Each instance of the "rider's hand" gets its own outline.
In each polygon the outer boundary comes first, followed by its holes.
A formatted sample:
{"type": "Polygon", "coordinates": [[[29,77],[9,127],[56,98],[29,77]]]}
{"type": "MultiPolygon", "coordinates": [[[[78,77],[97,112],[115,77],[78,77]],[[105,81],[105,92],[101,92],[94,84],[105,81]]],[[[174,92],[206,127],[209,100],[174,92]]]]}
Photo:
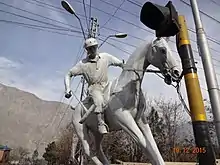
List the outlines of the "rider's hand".
{"type": "Polygon", "coordinates": [[[72,91],[71,90],[67,90],[65,93],[65,98],[69,99],[72,95],[72,91]]]}

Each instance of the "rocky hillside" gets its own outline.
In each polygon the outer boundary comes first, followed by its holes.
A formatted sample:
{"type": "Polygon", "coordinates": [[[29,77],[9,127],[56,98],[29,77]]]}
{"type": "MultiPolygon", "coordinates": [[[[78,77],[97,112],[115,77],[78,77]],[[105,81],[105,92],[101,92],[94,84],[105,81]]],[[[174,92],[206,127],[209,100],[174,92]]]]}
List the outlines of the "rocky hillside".
{"type": "Polygon", "coordinates": [[[53,140],[58,136],[60,128],[64,128],[70,121],[70,116],[71,110],[67,110],[67,105],[56,102],[46,101],[40,99],[34,95],[30,93],[22,91],[18,89],[0,84],[0,144],[7,145],[12,148],[22,146],[23,148],[27,148],[31,153],[35,148],[37,143],[40,139],[41,144],[39,148],[39,152],[42,153],[47,143],[53,140]],[[66,114],[59,127],[58,126],[62,117],[65,111],[66,114]]]}

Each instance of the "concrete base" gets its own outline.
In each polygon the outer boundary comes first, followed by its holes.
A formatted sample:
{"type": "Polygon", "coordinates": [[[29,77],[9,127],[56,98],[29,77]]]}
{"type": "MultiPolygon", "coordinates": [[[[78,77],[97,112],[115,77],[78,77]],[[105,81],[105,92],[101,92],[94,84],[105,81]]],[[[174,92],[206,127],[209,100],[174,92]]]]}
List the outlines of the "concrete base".
{"type": "MultiPolygon", "coordinates": [[[[166,165],[196,165],[196,162],[166,162],[165,161],[166,165]]],[[[120,164],[123,165],[152,165],[149,163],[142,163],[128,162],[121,162],[120,164]]],[[[217,165],[220,165],[220,159],[217,159],[217,165]]],[[[116,164],[110,164],[112,165],[116,165],[116,164]]],[[[120,165],[118,163],[117,165],[120,165]]]]}

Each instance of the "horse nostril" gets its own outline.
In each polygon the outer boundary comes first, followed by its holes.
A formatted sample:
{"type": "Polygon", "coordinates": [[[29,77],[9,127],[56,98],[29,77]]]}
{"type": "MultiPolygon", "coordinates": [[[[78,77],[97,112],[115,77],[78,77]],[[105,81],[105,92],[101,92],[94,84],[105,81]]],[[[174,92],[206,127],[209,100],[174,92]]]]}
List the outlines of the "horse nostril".
{"type": "Polygon", "coordinates": [[[174,70],[173,72],[175,76],[179,77],[180,76],[180,72],[178,70],[174,70]]]}

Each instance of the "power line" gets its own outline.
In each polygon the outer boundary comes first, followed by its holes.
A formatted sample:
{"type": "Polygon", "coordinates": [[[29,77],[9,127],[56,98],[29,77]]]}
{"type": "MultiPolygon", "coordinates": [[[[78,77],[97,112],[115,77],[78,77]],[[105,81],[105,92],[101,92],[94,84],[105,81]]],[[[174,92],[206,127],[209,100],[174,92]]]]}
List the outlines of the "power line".
{"type": "MultiPolygon", "coordinates": [[[[5,13],[7,13],[17,16],[28,19],[42,23],[47,24],[54,26],[58,26],[56,25],[47,23],[46,21],[46,23],[42,21],[37,20],[30,18],[26,17],[16,14],[8,12],[5,13]]],[[[77,36],[63,33],[58,32],[50,31],[47,30],[47,32],[58,33],[56,34],[67,35],[76,37],[80,37],[81,36],[77,36]]],[[[133,37],[140,40],[144,41],[146,41],[142,39],[135,36],[131,36],[133,37]]],[[[117,47],[118,49],[123,51],[124,52],[128,53],[128,52],[121,49],[122,48],[117,47]]],[[[31,28],[34,29],[41,30],[45,31],[46,30],[36,28],[31,28]]],[[[117,32],[119,31],[109,28],[105,28],[110,30],[117,31],[117,32]]],[[[131,44],[125,43],[126,44],[131,46],[131,44]]],[[[220,62],[219,60],[215,59],[216,61],[220,62]]],[[[59,26],[57,27],[61,27],[63,28],[65,27],[59,26]]],[[[133,44],[132,47],[135,47],[133,44]]],[[[119,42],[122,42],[120,41],[116,40],[119,42]]],[[[59,29],[59,30],[63,30],[62,29],[59,29]]],[[[197,51],[194,52],[198,53],[197,51]]],[[[67,29],[63,29],[64,30],[65,30],[67,29]]],[[[4,12],[6,11],[2,11],[4,12]]],[[[48,19],[50,19],[49,17],[48,19]]],[[[26,25],[25,27],[27,27],[26,25]]],[[[29,26],[28,28],[30,28],[29,26]]],[[[172,42],[174,42],[173,40],[172,42]]],[[[114,46],[115,48],[115,45],[114,46]]]]}
{"type": "MultiPolygon", "coordinates": [[[[65,23],[61,21],[58,21],[54,19],[40,15],[41,14],[34,13],[30,11],[19,8],[12,5],[6,4],[8,3],[0,2],[1,5],[3,5],[16,9],[30,14],[33,15],[43,18],[49,20],[59,23],[65,25],[69,26],[73,28],[78,29],[78,27],[68,24],[65,23]]],[[[41,20],[41,23],[47,24],[49,23],[42,22],[41,20]]],[[[56,26],[58,25],[51,24],[49,25],[56,26]]],[[[73,29],[69,29],[70,31],[73,29]]],[[[63,26],[62,28],[64,28],[63,26]]]]}
{"type": "MultiPolygon", "coordinates": [[[[207,39],[210,41],[212,41],[212,42],[217,44],[220,45],[220,41],[217,40],[212,37],[208,36],[207,35],[207,39]]],[[[214,20],[215,21],[217,21],[217,23],[220,23],[220,21],[212,17],[204,12],[200,10],[201,13],[214,20]]],[[[129,2],[139,7],[142,7],[142,5],[139,5],[129,0],[126,0],[129,2]]],[[[196,34],[196,31],[191,28],[188,28],[188,30],[196,34]]],[[[191,6],[191,5],[183,0],[179,0],[189,6],[191,6]]],[[[216,51],[216,50],[212,48],[212,50],[216,51]]],[[[139,17],[137,14],[136,16],[139,18],[139,17]]],[[[102,1],[104,0],[99,0],[102,1]]],[[[197,41],[192,41],[195,42],[197,41]]],[[[218,52],[219,54],[219,51],[218,52]]]]}
{"type": "Polygon", "coordinates": [[[82,38],[82,36],[79,36],[71,34],[64,33],[55,31],[48,30],[42,29],[41,28],[49,28],[52,29],[49,27],[43,27],[43,26],[40,28],[38,27],[36,26],[35,28],[33,25],[29,25],[24,23],[19,23],[11,21],[1,20],[0,21],[0,22],[4,23],[8,23],[13,24],[27,28],[40,31],[43,31],[56,34],[67,36],[75,37],[82,38]]]}
{"type": "Polygon", "coordinates": [[[120,9],[123,4],[124,4],[125,0],[123,0],[121,4],[118,6],[114,12],[109,18],[102,26],[102,27],[99,28],[102,29],[103,26],[104,28],[106,24],[111,20],[114,15],[115,17],[115,15],[119,9],[120,9]]]}
{"type": "MultiPolygon", "coordinates": [[[[59,12],[66,15],[70,16],[70,14],[64,11],[63,12],[63,8],[58,7],[44,2],[42,1],[32,0],[30,0],[35,2],[31,2],[28,0],[22,0],[30,4],[38,6],[49,9],[49,10],[59,12]]],[[[81,16],[79,17],[85,17],[81,14],[77,13],[77,15],[81,16]]]]}
{"type": "MultiPolygon", "coordinates": [[[[211,19],[216,22],[220,24],[220,21],[206,13],[199,9],[199,12],[211,19]]],[[[191,5],[187,2],[183,0],[180,0],[181,2],[191,7],[191,5]]]]}
{"type": "Polygon", "coordinates": [[[211,0],[210,1],[219,6],[220,6],[220,3],[215,2],[217,1],[211,0]]]}
{"type": "MultiPolygon", "coordinates": [[[[130,55],[132,54],[130,52],[119,47],[113,44],[108,42],[109,41],[105,41],[106,43],[114,47],[115,48],[116,48],[121,51],[130,55]]],[[[100,39],[102,41],[106,40],[104,39],[99,37],[98,39],[100,39]]]]}
{"type": "MultiPolygon", "coordinates": [[[[67,110],[68,110],[73,99],[73,96],[65,110],[64,111],[60,121],[58,124],[57,129],[58,130],[67,112],[67,110]]],[[[76,93],[81,83],[81,82],[80,80],[74,92],[75,93],[76,93]]]]}
{"type": "MultiPolygon", "coordinates": [[[[117,19],[122,21],[128,24],[132,25],[145,31],[153,34],[155,33],[151,31],[141,27],[142,26],[139,26],[132,22],[130,22],[124,19],[117,16],[113,16],[114,18],[118,18],[117,19]]],[[[107,15],[111,15],[111,13],[109,13],[103,10],[91,5],[91,9],[92,8],[96,10],[106,14],[107,15]]],[[[82,3],[81,1],[77,0],[75,0],[75,2],[82,3]]],[[[86,5],[88,5],[87,3],[86,5]]]]}
{"type": "MultiPolygon", "coordinates": [[[[21,11],[37,16],[41,17],[45,19],[51,20],[62,24],[70,26],[74,28],[78,28],[75,26],[74,26],[64,23],[60,21],[55,20],[41,15],[28,11],[14,6],[1,2],[0,3],[0,4],[13,8],[14,8],[21,11]]],[[[59,30],[69,31],[76,32],[80,32],[78,31],[74,31],[71,29],[65,30],[67,29],[60,29],[59,30]]],[[[47,24],[49,23],[42,22],[41,20],[41,23],[47,24]]],[[[58,25],[51,24],[49,25],[56,26],[58,25]]],[[[212,58],[215,60],[219,62],[220,62],[219,60],[212,58]]],[[[212,40],[214,43],[214,39],[209,38],[211,39],[209,40],[212,40]]],[[[58,7],[54,7],[54,8],[58,9],[56,8],[60,9],[58,7]]],[[[195,31],[191,30],[191,31],[195,33],[195,31]]],[[[119,9],[120,9],[120,7],[116,8],[119,9]]],[[[198,53],[197,51],[194,52],[198,53]]],[[[35,1],[38,2],[40,1],[35,1]]],[[[216,43],[219,44],[220,44],[220,43],[216,43]]],[[[61,27],[60,25],[59,27],[61,27]]],[[[140,39],[139,37],[138,39],[140,39]]],[[[196,42],[195,40],[194,42],[196,42]]]]}
{"type": "MultiPolygon", "coordinates": [[[[27,26],[40,28],[47,29],[57,30],[70,31],[67,29],[61,28],[57,28],[44,26],[38,25],[30,24],[19,22],[7,20],[4,20],[0,19],[0,22],[8,23],[12,24],[23,25],[27,26]]],[[[81,33],[81,31],[75,31],[73,32],[81,33]]]]}
{"type": "Polygon", "coordinates": [[[89,26],[91,23],[91,14],[92,16],[91,12],[91,8],[92,0],[90,0],[89,9],[89,26]]]}
{"type": "MultiPolygon", "coordinates": [[[[220,24],[220,21],[206,13],[199,9],[199,12],[207,17],[211,19],[217,23],[220,24]]],[[[186,5],[191,7],[191,5],[187,2],[183,1],[185,0],[179,0],[183,3],[186,4],[186,5]]],[[[220,42],[219,40],[217,44],[220,44],[220,42]]],[[[215,39],[214,39],[214,40],[218,41],[215,39]]]]}
{"type": "MultiPolygon", "coordinates": [[[[136,25],[136,24],[133,23],[125,20],[119,17],[115,16],[112,16],[128,24],[132,25],[141,29],[149,33],[154,34],[154,32],[148,30],[136,25]]],[[[96,7],[92,6],[92,8],[93,8],[108,15],[110,15],[110,14],[96,7]]],[[[213,42],[213,39],[210,39],[212,38],[208,36],[208,40],[209,40],[213,42]]],[[[76,0],[76,2],[82,3],[80,1],[76,0]]],[[[211,49],[215,51],[217,50],[213,49],[211,49]]],[[[217,44],[220,45],[220,42],[217,44]]],[[[172,41],[170,42],[175,42],[173,41],[172,41]]],[[[196,52],[198,53],[197,50],[196,52]]]]}
{"type": "Polygon", "coordinates": [[[6,13],[14,16],[26,19],[40,23],[46,24],[51,26],[60,28],[64,28],[64,27],[56,25],[46,22],[35,19],[28,17],[18,14],[6,11],[2,10],[0,10],[0,12],[6,13]]]}
{"type": "MultiPolygon", "coordinates": [[[[136,25],[133,23],[120,18],[121,17],[112,16],[124,22],[140,28],[143,30],[144,30],[152,34],[154,34],[154,32],[152,32],[136,25]]],[[[56,9],[62,10],[62,8],[54,6],[55,5],[46,4],[48,3],[41,2],[37,0],[31,0],[33,1],[41,3],[48,6],[52,7],[56,9]]],[[[207,39],[219,45],[220,45],[220,41],[218,41],[209,36],[207,36],[207,39]]],[[[93,8],[104,13],[108,15],[112,15],[111,14],[104,11],[100,9],[93,6],[90,7],[93,8]]],[[[110,5],[110,4],[110,3],[105,2],[104,0],[100,0],[100,1],[105,3],[109,5],[110,5]]],[[[191,32],[196,33],[194,30],[189,28],[189,29],[191,32]]],[[[220,52],[212,48],[209,49],[213,49],[211,50],[215,51],[219,53],[220,52]]],[[[75,2],[82,3],[81,1],[77,0],[75,0],[77,1],[75,2]]],[[[124,11],[129,13],[130,14],[132,13],[125,10],[122,11],[124,11]]],[[[79,14],[76,15],[81,15],[79,16],[84,17],[83,15],[79,14]]],[[[116,7],[118,6],[116,6],[111,4],[112,7],[113,6],[116,7]]],[[[137,5],[137,1],[136,3],[132,3],[136,5],[137,5]]],[[[139,5],[137,6],[141,7],[143,6],[139,5]]],[[[130,2],[132,1],[126,0],[129,2],[130,2]]],[[[137,14],[136,17],[139,17],[137,14]]],[[[121,10],[122,9],[119,9],[117,10],[121,10]]],[[[86,4],[84,5],[89,5],[87,4],[86,4]]],[[[41,7],[46,7],[44,6],[43,6],[41,7]]],[[[194,41],[192,42],[197,42],[195,41],[194,41]]],[[[52,10],[51,7],[50,9],[52,10]]],[[[24,0],[26,1],[28,0],[24,0]]],[[[180,0],[182,1],[184,0],[180,0]]],[[[35,5],[37,5],[36,3],[35,5]]],[[[58,12],[60,12],[59,10],[58,12]]],[[[134,13],[133,15],[135,15],[134,13]]]]}
{"type": "MultiPolygon", "coordinates": [[[[37,28],[35,27],[47,28],[59,30],[71,31],[73,32],[82,33],[79,31],[74,31],[70,29],[71,30],[67,29],[58,29],[50,27],[45,27],[37,25],[26,24],[24,23],[15,22],[4,20],[2,20],[2,22],[11,23],[23,25],[27,25],[24,27],[30,28],[32,28],[27,26],[33,26],[32,29],[38,30],[45,31],[53,33],[61,34],[62,35],[66,35],[71,36],[78,37],[80,36],[72,35],[64,33],[57,32],[45,30],[37,28]]],[[[56,26],[58,25],[50,24],[46,22],[41,21],[27,17],[24,17],[26,19],[28,19],[42,23],[48,24],[51,25],[56,26]]],[[[113,40],[117,41],[136,48],[136,46],[128,43],[124,43],[124,42],[118,40],[112,39],[113,40]]],[[[7,12],[7,13],[17,16],[24,18],[23,17],[23,16],[22,15],[18,15],[13,13],[7,12]]],[[[213,60],[217,60],[215,61],[220,62],[219,60],[215,59],[213,60]]],[[[140,40],[144,41],[143,39],[139,38],[137,39],[142,39],[140,40]]],[[[59,26],[57,27],[61,27],[63,26],[59,26]]],[[[197,50],[196,53],[198,53],[197,50]]],[[[3,12],[5,12],[4,10],[3,12]]],[[[111,30],[113,30],[112,28],[111,30]]],[[[137,38],[136,36],[135,38],[137,38]]]]}
{"type": "MultiPolygon", "coordinates": [[[[83,7],[86,20],[87,28],[89,32],[89,28],[87,14],[86,9],[85,0],[83,0],[83,7]]],[[[89,19],[90,19],[90,18],[89,17],[89,19]]]]}
{"type": "MultiPolygon", "coordinates": [[[[139,16],[133,13],[122,8],[119,8],[118,10],[128,13],[131,15],[135,16],[135,17],[139,18],[139,16]]],[[[119,7],[113,4],[115,3],[111,3],[103,0],[98,0],[110,6],[112,6],[116,8],[117,8],[119,7]]]]}
{"type": "Polygon", "coordinates": [[[133,1],[135,0],[130,1],[132,0],[126,0],[132,4],[136,5],[137,6],[142,7],[142,5],[140,3],[136,2],[133,1]]]}
{"type": "MultiPolygon", "coordinates": [[[[144,41],[144,40],[138,37],[130,35],[131,37],[144,41]]],[[[61,9],[60,8],[55,6],[44,3],[42,3],[50,6],[52,6],[57,9],[61,9]]],[[[208,40],[209,38],[213,43],[214,41],[214,39],[210,39],[212,38],[208,36],[208,40]]],[[[220,52],[212,48],[209,48],[216,52],[220,53],[220,52]]],[[[67,24],[64,25],[68,25],[73,27],[76,28],[77,28],[77,27],[67,24]]],[[[113,30],[105,27],[104,27],[102,27],[108,30],[113,30]]],[[[190,30],[194,33],[196,33],[194,30],[190,29],[188,30],[190,30]]],[[[147,31],[150,32],[151,34],[155,34],[153,32],[147,31]]],[[[105,1],[101,0],[102,2],[107,3],[105,1]]],[[[78,1],[76,2],[83,3],[79,1],[78,1]]],[[[37,2],[40,2],[36,0],[34,0],[37,2]]],[[[60,20],[59,23],[62,23],[60,20]]],[[[197,42],[195,41],[191,40],[194,42],[197,42]]],[[[219,44],[220,44],[220,43],[216,43],[219,44]]],[[[108,2],[107,4],[109,4],[108,2]]],[[[120,8],[119,10],[121,10],[120,8]]],[[[54,21],[56,21],[55,19],[54,21]]],[[[113,31],[115,31],[114,29],[113,31]]],[[[197,51],[196,53],[198,53],[197,51]]]]}

